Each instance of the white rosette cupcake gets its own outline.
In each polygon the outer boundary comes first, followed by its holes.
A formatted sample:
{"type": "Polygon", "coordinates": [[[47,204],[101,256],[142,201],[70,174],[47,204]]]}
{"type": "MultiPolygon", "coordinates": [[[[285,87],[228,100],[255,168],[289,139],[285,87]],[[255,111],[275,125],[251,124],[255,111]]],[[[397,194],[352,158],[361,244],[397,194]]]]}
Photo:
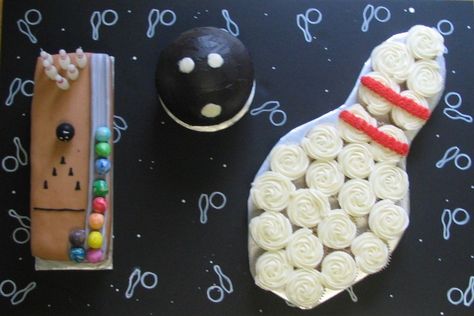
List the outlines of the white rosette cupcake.
{"type": "Polygon", "coordinates": [[[291,303],[301,308],[308,309],[315,307],[319,302],[324,293],[324,288],[322,282],[323,282],[321,274],[317,270],[311,269],[298,269],[291,273],[291,274],[285,288],[285,292],[286,296],[291,303]]]}
{"type": "Polygon", "coordinates": [[[285,144],[276,146],[271,152],[270,155],[270,162],[271,170],[281,174],[292,180],[300,179],[304,174],[309,165],[309,159],[306,154],[304,150],[298,145],[294,144],[285,144]]]}
{"type": "Polygon", "coordinates": [[[314,127],[306,136],[303,140],[301,144],[303,148],[307,155],[314,159],[324,160],[325,161],[334,159],[338,154],[342,148],[343,142],[336,128],[332,125],[326,124],[322,124],[314,127]]]}
{"type": "MultiPolygon", "coordinates": [[[[358,130],[345,122],[341,118],[338,121],[338,129],[341,136],[344,140],[350,143],[366,143],[370,141],[370,137],[361,131],[358,130]]],[[[348,111],[360,118],[366,121],[369,125],[377,126],[377,122],[375,118],[374,118],[359,104],[355,104],[349,108],[348,111]]]]}
{"type": "Polygon", "coordinates": [[[253,239],[259,247],[265,250],[272,251],[280,250],[286,246],[292,233],[292,226],[288,219],[280,213],[274,212],[264,212],[264,213],[254,218],[250,221],[249,228],[251,235],[253,239]]]}
{"type": "Polygon", "coordinates": [[[353,179],[346,182],[342,187],[340,191],[338,196],[338,200],[340,207],[344,210],[350,215],[355,217],[359,217],[367,215],[370,211],[375,203],[376,199],[375,195],[368,181],[360,179],[353,179]]]}
{"type": "MultiPolygon", "coordinates": [[[[391,103],[368,88],[361,84],[360,85],[358,94],[361,104],[365,105],[370,113],[376,116],[381,116],[389,113],[393,106],[391,103]]],[[[374,79],[384,85],[390,88],[398,93],[400,89],[399,85],[384,74],[379,72],[372,72],[366,75],[374,79]]]]}
{"type": "MultiPolygon", "coordinates": [[[[394,151],[383,146],[376,142],[371,142],[371,150],[373,154],[374,158],[377,162],[385,162],[398,163],[401,159],[403,157],[394,151]]],[[[380,127],[379,126],[379,130],[393,137],[399,141],[403,143],[408,143],[408,140],[404,132],[400,129],[393,125],[388,124],[380,127]]]]}
{"type": "Polygon", "coordinates": [[[366,273],[370,274],[378,272],[382,269],[388,264],[389,260],[389,253],[388,246],[378,237],[374,234],[370,232],[365,232],[354,239],[351,246],[351,250],[355,258],[356,263],[360,270],[366,273]]]}
{"type": "Polygon", "coordinates": [[[408,49],[415,58],[420,59],[433,59],[443,54],[444,48],[444,39],[437,31],[432,28],[425,26],[420,25],[416,25],[411,28],[408,32],[406,43],[408,49]]]}
{"type": "Polygon", "coordinates": [[[289,277],[293,270],[293,268],[288,261],[286,254],[284,250],[278,251],[272,251],[263,253],[256,261],[256,268],[255,283],[260,287],[266,290],[275,290],[282,289],[286,284],[289,277]]]}
{"type": "Polygon", "coordinates": [[[289,261],[294,267],[301,268],[311,269],[316,267],[321,261],[323,257],[324,253],[323,246],[319,239],[313,234],[312,230],[305,228],[301,228],[293,233],[289,241],[286,249],[286,253],[289,261]]]}
{"type": "Polygon", "coordinates": [[[380,238],[388,241],[400,238],[401,236],[408,226],[409,222],[409,218],[406,210],[399,206],[394,204],[394,202],[390,200],[381,200],[374,205],[369,215],[368,225],[371,231],[380,238]]]}
{"type": "Polygon", "coordinates": [[[369,144],[347,144],[341,151],[338,156],[337,160],[345,176],[352,179],[357,178],[363,179],[368,177],[372,171],[374,166],[374,158],[372,153],[369,148],[369,144]]]}
{"type": "MultiPolygon", "coordinates": [[[[408,131],[417,130],[421,128],[425,123],[425,121],[411,114],[403,109],[399,107],[393,107],[391,114],[392,121],[399,127],[403,129],[408,131]]],[[[427,100],[423,97],[417,94],[410,90],[406,90],[399,93],[403,96],[409,98],[413,100],[423,107],[429,108],[427,100]]]]}
{"type": "Polygon", "coordinates": [[[377,72],[383,73],[398,83],[403,83],[407,79],[410,68],[414,64],[414,59],[407,48],[405,44],[393,41],[386,41],[378,46],[372,51],[371,60],[372,68],[377,72]]]}
{"type": "Polygon", "coordinates": [[[330,205],[327,197],[320,192],[314,189],[299,189],[290,195],[290,201],[287,210],[288,217],[293,224],[298,226],[311,228],[315,226],[326,216],[330,209],[330,205]]]}
{"type": "Polygon", "coordinates": [[[409,184],[408,177],[406,172],[400,168],[390,163],[385,162],[376,164],[373,171],[369,177],[369,181],[375,194],[377,198],[384,199],[388,199],[396,202],[404,198],[408,190],[409,184]]]}
{"type": "Polygon", "coordinates": [[[344,176],[338,163],[334,161],[314,161],[309,167],[306,173],[306,184],[311,188],[318,190],[327,196],[331,196],[337,194],[344,182],[344,176]]]}
{"type": "Polygon", "coordinates": [[[440,72],[440,67],[437,62],[430,60],[422,60],[416,62],[412,68],[411,67],[410,73],[407,79],[407,87],[414,92],[424,97],[429,98],[435,96],[443,90],[444,84],[443,79],[440,72]]]}
{"type": "Polygon", "coordinates": [[[296,190],[295,185],[287,178],[276,172],[268,171],[257,178],[252,185],[251,194],[252,199],[257,208],[266,210],[267,211],[282,211],[287,207],[289,199],[290,193],[296,190]]]}
{"type": "Polygon", "coordinates": [[[334,249],[341,249],[345,248],[349,246],[356,235],[356,226],[349,216],[346,212],[340,209],[331,210],[327,217],[325,217],[321,223],[317,227],[318,236],[322,243],[327,247],[334,249]]]}
{"type": "Polygon", "coordinates": [[[323,277],[323,281],[326,287],[335,290],[341,290],[345,289],[353,284],[357,276],[357,268],[356,263],[353,257],[347,253],[342,251],[334,251],[326,256],[323,260],[321,266],[321,272],[323,277]]]}

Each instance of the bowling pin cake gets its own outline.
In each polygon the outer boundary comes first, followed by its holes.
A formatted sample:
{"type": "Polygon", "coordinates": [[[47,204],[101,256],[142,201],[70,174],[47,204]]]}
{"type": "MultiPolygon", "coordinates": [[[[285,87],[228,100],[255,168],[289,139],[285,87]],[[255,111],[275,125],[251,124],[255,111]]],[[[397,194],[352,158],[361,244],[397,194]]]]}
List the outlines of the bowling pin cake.
{"type": "Polygon", "coordinates": [[[30,203],[31,225],[31,251],[36,260],[36,270],[59,269],[112,269],[113,171],[112,132],[113,110],[113,88],[114,58],[105,54],[85,53],[79,48],[76,52],[68,54],[63,49],[56,55],[51,55],[43,51],[37,61],[35,73],[35,85],[31,111],[31,144],[30,148],[31,166],[31,199],[30,203]]]}
{"type": "Polygon", "coordinates": [[[212,27],[200,27],[186,31],[161,52],[158,63],[156,74],[156,82],[160,103],[171,118],[181,125],[192,130],[207,132],[213,132],[229,127],[245,115],[253,99],[255,88],[253,65],[247,50],[240,40],[223,30],[212,27]]]}
{"type": "Polygon", "coordinates": [[[251,271],[257,285],[265,290],[271,291],[301,309],[310,309],[322,303],[366,277],[387,267],[394,251],[409,224],[409,180],[406,171],[406,160],[412,141],[439,101],[445,85],[444,38],[433,28],[417,25],[405,33],[393,36],[376,47],[361,72],[354,88],[344,105],[325,115],[293,130],[279,141],[262,165],[252,185],[249,200],[249,255],[251,271]]]}

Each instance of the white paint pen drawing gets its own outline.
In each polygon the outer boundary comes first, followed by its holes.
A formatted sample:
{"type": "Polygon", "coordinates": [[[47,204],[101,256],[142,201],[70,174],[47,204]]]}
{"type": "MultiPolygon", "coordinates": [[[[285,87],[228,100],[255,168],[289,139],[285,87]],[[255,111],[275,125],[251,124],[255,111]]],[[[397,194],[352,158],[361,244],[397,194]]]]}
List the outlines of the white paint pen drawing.
{"type": "Polygon", "coordinates": [[[21,141],[19,137],[14,137],[13,142],[16,148],[16,155],[14,156],[10,155],[6,156],[2,159],[2,168],[4,171],[9,173],[17,171],[20,165],[25,167],[28,163],[28,155],[26,151],[22,146],[21,141]],[[13,167],[9,162],[9,161],[13,161],[13,167]]]}
{"type": "Polygon", "coordinates": [[[207,214],[210,207],[216,210],[220,210],[224,208],[227,202],[227,199],[224,193],[220,192],[214,192],[209,195],[205,194],[201,194],[198,201],[198,205],[200,212],[200,220],[201,224],[206,224],[208,220],[208,216],[207,214]]]}
{"type": "Polygon", "coordinates": [[[269,119],[272,125],[277,126],[281,126],[285,124],[287,120],[287,115],[283,110],[279,109],[280,107],[280,102],[278,101],[269,101],[267,102],[266,102],[260,106],[251,110],[250,113],[251,116],[255,116],[265,112],[269,112],[269,119]]]}
{"type": "Polygon", "coordinates": [[[9,93],[5,101],[5,105],[7,106],[11,106],[14,102],[16,96],[19,92],[26,97],[31,97],[33,94],[34,81],[30,80],[21,80],[23,79],[17,77],[13,79],[9,87],[9,93]],[[31,85],[30,91],[29,92],[26,86],[31,85]]]}
{"type": "Polygon", "coordinates": [[[221,13],[224,18],[226,22],[226,30],[231,34],[236,37],[239,36],[240,32],[239,27],[236,22],[231,19],[228,9],[223,9],[221,12],[221,13]]]}
{"type": "Polygon", "coordinates": [[[469,284],[463,292],[460,288],[454,287],[449,289],[447,293],[447,298],[450,303],[454,305],[458,305],[462,304],[467,307],[470,307],[474,301],[474,276],[470,276],[469,280],[469,284]]]}
{"type": "Polygon", "coordinates": [[[40,11],[36,9],[31,9],[27,11],[26,10],[24,17],[24,19],[21,19],[17,20],[17,26],[20,32],[27,36],[27,38],[32,42],[30,43],[36,44],[38,41],[36,37],[32,32],[30,26],[34,26],[39,24],[42,20],[42,15],[40,11]]]}
{"type": "Polygon", "coordinates": [[[142,274],[141,268],[136,267],[132,272],[129,277],[127,290],[125,292],[125,297],[128,299],[132,298],[134,294],[135,288],[140,284],[143,288],[148,289],[153,289],[157,286],[158,282],[158,277],[155,273],[147,271],[142,274]]]}
{"type": "Polygon", "coordinates": [[[459,93],[455,92],[450,92],[445,95],[444,100],[444,101],[447,106],[443,111],[444,114],[449,118],[453,120],[462,120],[468,123],[472,123],[473,119],[471,115],[464,114],[458,111],[458,109],[462,104],[462,97],[459,93]],[[450,99],[453,99],[451,98],[456,98],[456,102],[455,103],[451,103],[450,99]]]}
{"type": "Polygon", "coordinates": [[[219,281],[219,285],[213,285],[208,288],[206,293],[209,300],[214,303],[219,303],[223,301],[225,293],[230,294],[234,291],[233,284],[231,280],[228,276],[223,273],[220,266],[216,264],[213,267],[214,272],[217,274],[219,281]],[[216,296],[211,293],[216,292],[219,294],[216,296]]]}
{"type": "Polygon", "coordinates": [[[363,18],[363,22],[361,26],[361,31],[364,32],[368,32],[370,24],[370,23],[374,18],[379,22],[384,23],[390,20],[391,16],[391,13],[389,9],[383,6],[379,6],[375,7],[371,4],[368,4],[364,9],[362,14],[363,18]]]}
{"type": "Polygon", "coordinates": [[[120,141],[120,140],[122,136],[122,131],[126,131],[128,129],[128,125],[124,118],[120,116],[116,115],[114,115],[113,126],[115,132],[114,141],[112,142],[117,143],[120,141]]]}
{"type": "Polygon", "coordinates": [[[175,13],[171,10],[166,9],[162,11],[161,11],[157,9],[151,9],[148,15],[148,27],[147,32],[146,34],[148,38],[153,38],[155,34],[155,30],[156,28],[160,23],[165,26],[171,26],[175,23],[177,18],[175,13]]]}
{"type": "Polygon", "coordinates": [[[460,148],[456,146],[453,146],[446,150],[446,151],[443,156],[435,165],[438,168],[443,168],[445,165],[447,163],[454,160],[454,163],[456,167],[460,170],[466,170],[470,168],[471,166],[471,158],[466,154],[461,152],[460,148]]]}
{"type": "Polygon", "coordinates": [[[354,291],[353,286],[351,286],[346,289],[346,290],[348,293],[351,299],[354,303],[358,302],[358,298],[354,291]]]}
{"type": "Polygon", "coordinates": [[[31,282],[24,288],[20,290],[17,290],[17,286],[15,282],[11,280],[8,279],[3,281],[0,284],[0,295],[6,298],[10,298],[10,301],[12,305],[18,305],[22,303],[25,299],[28,293],[32,291],[32,290],[36,288],[36,282],[31,282]],[[8,287],[12,288],[8,292],[8,287]],[[4,289],[7,288],[7,291],[4,289]]]}
{"type": "Polygon", "coordinates": [[[437,29],[439,32],[440,33],[445,36],[451,35],[454,31],[454,25],[449,20],[443,19],[437,23],[437,29]],[[447,25],[447,29],[443,26],[446,25],[447,25]]]}
{"type": "Polygon", "coordinates": [[[462,208],[457,208],[452,211],[449,209],[444,209],[441,216],[441,222],[443,226],[443,237],[446,241],[450,239],[450,230],[453,223],[459,226],[466,225],[470,221],[470,217],[469,212],[462,208]]]}
{"type": "Polygon", "coordinates": [[[102,24],[106,26],[111,26],[115,25],[118,21],[119,17],[118,13],[114,10],[110,9],[108,9],[101,12],[99,11],[94,11],[91,16],[90,21],[91,27],[92,25],[92,39],[97,41],[98,39],[99,41],[100,33],[99,35],[100,27],[102,24]]]}
{"type": "Polygon", "coordinates": [[[13,209],[9,209],[8,211],[8,215],[13,218],[17,220],[21,227],[18,227],[13,231],[12,236],[13,241],[18,244],[23,244],[27,243],[30,239],[30,222],[31,222],[29,217],[20,215],[14,210],[13,209]],[[22,238],[19,237],[19,234],[21,234],[25,236],[22,238]]]}
{"type": "Polygon", "coordinates": [[[305,41],[309,43],[312,42],[313,37],[312,36],[309,29],[309,24],[314,25],[319,24],[322,20],[323,15],[322,14],[318,9],[314,8],[311,8],[306,10],[305,14],[301,14],[301,13],[296,15],[296,21],[298,28],[302,31],[304,35],[305,41]],[[311,18],[310,14],[313,14],[313,18],[311,18]]]}

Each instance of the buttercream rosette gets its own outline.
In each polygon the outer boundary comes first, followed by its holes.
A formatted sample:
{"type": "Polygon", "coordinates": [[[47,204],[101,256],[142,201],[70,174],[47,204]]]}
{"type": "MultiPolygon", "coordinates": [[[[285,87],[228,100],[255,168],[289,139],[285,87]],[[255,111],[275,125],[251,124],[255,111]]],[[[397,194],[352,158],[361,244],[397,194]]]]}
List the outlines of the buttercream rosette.
{"type": "Polygon", "coordinates": [[[321,272],[323,277],[323,281],[326,287],[335,290],[342,290],[352,285],[357,277],[357,268],[356,263],[353,257],[349,254],[343,251],[334,251],[326,256],[323,260],[321,266],[321,272]]]}
{"type": "Polygon", "coordinates": [[[443,54],[444,48],[444,38],[433,28],[421,25],[414,25],[408,32],[406,42],[408,49],[415,58],[420,59],[433,59],[443,54]]]}
{"type": "Polygon", "coordinates": [[[302,177],[305,173],[309,165],[309,159],[305,152],[299,145],[295,144],[281,144],[283,145],[278,145],[271,151],[270,156],[270,162],[271,170],[281,174],[292,180],[295,180],[302,177]]]}
{"type": "MultiPolygon", "coordinates": [[[[381,116],[389,113],[393,106],[390,102],[368,88],[361,84],[359,88],[358,93],[359,99],[362,105],[366,106],[368,111],[372,114],[377,116],[381,116]]],[[[385,86],[390,88],[396,92],[400,92],[400,88],[398,84],[393,80],[384,74],[379,72],[372,72],[366,75],[366,77],[370,77],[375,80],[379,82],[385,86]]]]}
{"type": "Polygon", "coordinates": [[[316,267],[321,261],[323,257],[324,253],[323,246],[319,239],[315,236],[312,230],[306,228],[302,228],[295,231],[290,238],[286,250],[287,256],[290,262],[294,267],[301,268],[311,269],[316,267]]]}
{"type": "Polygon", "coordinates": [[[341,249],[345,248],[349,246],[356,235],[356,226],[349,216],[346,212],[340,209],[334,209],[336,210],[331,210],[329,214],[319,223],[317,228],[318,236],[322,243],[327,247],[334,249],[341,249]]]}
{"type": "Polygon", "coordinates": [[[372,171],[374,166],[374,158],[372,153],[369,148],[369,144],[348,144],[342,149],[337,158],[337,160],[345,176],[352,179],[357,178],[363,179],[368,177],[372,171]]]}
{"type": "Polygon", "coordinates": [[[290,275],[293,270],[293,268],[288,261],[287,256],[284,250],[278,251],[271,251],[263,253],[256,261],[256,268],[255,283],[260,287],[266,290],[277,290],[282,288],[285,286],[290,275]]]}
{"type": "Polygon", "coordinates": [[[439,64],[435,61],[429,60],[420,60],[415,63],[410,72],[406,82],[408,89],[409,89],[422,96],[428,98],[432,97],[438,94],[442,91],[444,86],[444,82],[440,72],[440,68],[439,64]]]}
{"type": "Polygon", "coordinates": [[[252,238],[259,247],[265,250],[272,251],[280,250],[286,246],[292,233],[292,226],[288,219],[280,213],[276,212],[264,212],[250,221],[249,228],[252,238]]]}
{"type": "Polygon", "coordinates": [[[343,142],[341,138],[337,129],[333,125],[327,124],[322,124],[314,127],[306,136],[302,141],[301,144],[304,150],[311,158],[325,161],[334,159],[338,154],[341,150],[343,146],[343,142]]]}
{"type": "Polygon", "coordinates": [[[366,273],[370,274],[375,273],[379,271],[384,268],[388,264],[389,260],[389,252],[388,247],[381,239],[371,232],[365,232],[360,235],[354,239],[351,246],[351,250],[355,258],[356,263],[360,270],[366,273]]]}
{"type": "Polygon", "coordinates": [[[400,238],[403,233],[409,225],[409,218],[405,209],[397,205],[392,200],[381,200],[375,204],[370,212],[368,222],[370,230],[376,235],[382,239],[389,241],[395,239],[400,238]]]}
{"type": "Polygon", "coordinates": [[[322,193],[314,189],[299,189],[290,195],[290,199],[287,211],[288,217],[293,224],[298,226],[310,228],[316,226],[329,211],[330,209],[330,205],[327,197],[322,193]]]}
{"type": "MultiPolygon", "coordinates": [[[[370,141],[370,137],[363,132],[353,127],[339,118],[338,122],[338,126],[339,132],[341,136],[346,142],[353,143],[366,143],[370,141]]],[[[347,110],[356,116],[366,121],[367,123],[376,127],[377,123],[376,119],[371,116],[360,104],[355,104],[348,108],[347,110]]]]}
{"type": "MultiPolygon", "coordinates": [[[[380,144],[376,142],[371,142],[371,150],[373,154],[374,158],[378,162],[386,162],[397,163],[401,160],[402,156],[390,149],[385,147],[380,144]]],[[[403,143],[408,143],[408,140],[405,134],[402,130],[395,126],[390,124],[379,127],[379,130],[384,133],[391,136],[397,140],[403,143]]]]}
{"type": "Polygon", "coordinates": [[[379,45],[372,51],[371,60],[372,68],[377,72],[383,73],[398,83],[402,83],[407,79],[410,69],[414,62],[414,58],[410,53],[407,47],[404,43],[393,41],[386,41],[379,45]]]}
{"type": "Polygon", "coordinates": [[[370,211],[375,203],[376,199],[375,195],[368,181],[360,179],[353,179],[346,182],[342,187],[340,191],[338,196],[338,200],[340,207],[344,210],[350,215],[355,217],[359,217],[367,215],[370,211]]]}
{"type": "Polygon", "coordinates": [[[287,207],[289,199],[290,193],[296,190],[295,185],[286,177],[278,173],[270,171],[267,171],[257,178],[252,185],[251,194],[252,200],[257,208],[269,211],[282,211],[287,207]]]}
{"type": "Polygon", "coordinates": [[[298,269],[291,273],[291,274],[285,288],[285,292],[286,296],[291,303],[299,307],[307,309],[315,307],[319,302],[324,293],[323,281],[321,274],[317,270],[311,269],[298,269]]]}
{"type": "Polygon", "coordinates": [[[331,196],[337,194],[340,188],[344,182],[344,176],[339,165],[336,161],[332,160],[333,161],[315,161],[310,165],[308,169],[305,177],[308,187],[318,190],[327,196],[331,196]]]}
{"type": "Polygon", "coordinates": [[[408,190],[409,184],[407,173],[405,171],[391,163],[385,162],[375,164],[374,169],[369,177],[369,181],[376,196],[380,199],[388,199],[396,202],[404,198],[408,190]]]}
{"type": "MultiPolygon", "coordinates": [[[[424,125],[426,121],[422,119],[411,114],[403,109],[399,107],[393,107],[391,114],[392,121],[399,127],[405,130],[410,131],[420,129],[424,125]]],[[[399,93],[405,97],[414,100],[418,104],[425,108],[429,108],[427,100],[423,97],[417,94],[410,90],[406,90],[399,93]]]]}

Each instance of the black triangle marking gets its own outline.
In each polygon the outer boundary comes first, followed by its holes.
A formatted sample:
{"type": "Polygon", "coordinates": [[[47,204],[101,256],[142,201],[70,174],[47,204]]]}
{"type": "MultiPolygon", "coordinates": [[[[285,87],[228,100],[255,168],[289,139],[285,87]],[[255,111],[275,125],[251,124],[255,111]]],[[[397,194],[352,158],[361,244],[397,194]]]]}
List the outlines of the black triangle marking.
{"type": "Polygon", "coordinates": [[[75,190],[78,191],[82,190],[81,189],[79,180],[78,182],[77,180],[75,190]]]}
{"type": "Polygon", "coordinates": [[[69,173],[68,174],[69,176],[73,176],[74,175],[73,170],[72,168],[69,168],[69,173]]]}
{"type": "Polygon", "coordinates": [[[60,164],[66,164],[65,157],[63,156],[61,156],[61,159],[60,164]]]}
{"type": "Polygon", "coordinates": [[[52,171],[52,176],[57,176],[57,171],[55,167],[54,167],[52,171]]]}
{"type": "Polygon", "coordinates": [[[48,182],[46,179],[43,184],[43,188],[46,189],[48,189],[48,182]]]}

